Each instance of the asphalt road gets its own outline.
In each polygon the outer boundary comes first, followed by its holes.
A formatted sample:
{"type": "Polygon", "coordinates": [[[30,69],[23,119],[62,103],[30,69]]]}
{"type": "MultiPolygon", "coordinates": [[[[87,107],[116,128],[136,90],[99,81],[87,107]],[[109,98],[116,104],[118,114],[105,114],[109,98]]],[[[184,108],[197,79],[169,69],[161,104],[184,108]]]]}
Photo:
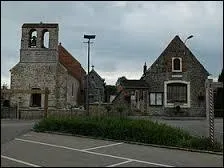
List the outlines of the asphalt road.
{"type": "Polygon", "coordinates": [[[99,140],[88,138],[51,134],[43,133],[29,132],[20,136],[9,142],[2,145],[1,152],[1,166],[6,167],[26,167],[24,166],[36,167],[40,166],[47,167],[116,167],[168,167],[172,166],[185,167],[223,167],[223,155],[218,155],[214,154],[193,152],[147,146],[118,142],[99,140]]]}
{"type": "Polygon", "coordinates": [[[1,123],[1,144],[8,142],[11,140],[15,139],[14,138],[27,132],[32,128],[36,121],[24,120],[3,120],[2,118],[1,123]]]}

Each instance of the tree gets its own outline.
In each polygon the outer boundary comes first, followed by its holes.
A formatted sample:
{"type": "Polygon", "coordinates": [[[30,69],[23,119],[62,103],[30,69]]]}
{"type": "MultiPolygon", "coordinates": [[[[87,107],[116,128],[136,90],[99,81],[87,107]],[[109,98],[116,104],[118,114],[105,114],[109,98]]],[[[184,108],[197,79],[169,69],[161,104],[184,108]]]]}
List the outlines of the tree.
{"type": "Polygon", "coordinates": [[[120,85],[121,82],[125,80],[126,80],[128,79],[124,76],[120,77],[119,77],[116,83],[116,86],[120,85]]]}
{"type": "Polygon", "coordinates": [[[117,89],[115,85],[106,85],[105,90],[105,96],[106,94],[105,99],[106,99],[105,102],[109,102],[110,95],[116,95],[117,93],[117,89]]]}
{"type": "MultiPolygon", "coordinates": [[[[224,110],[223,101],[223,88],[217,88],[217,91],[215,95],[214,96],[214,109],[215,117],[223,117],[224,110]]],[[[220,75],[219,74],[218,82],[223,82],[223,74],[224,76],[223,72],[223,68],[222,71],[220,75]]]]}
{"type": "Polygon", "coordinates": [[[223,77],[224,73],[222,68],[222,71],[220,75],[219,74],[218,82],[223,82],[224,75],[223,77]]]}

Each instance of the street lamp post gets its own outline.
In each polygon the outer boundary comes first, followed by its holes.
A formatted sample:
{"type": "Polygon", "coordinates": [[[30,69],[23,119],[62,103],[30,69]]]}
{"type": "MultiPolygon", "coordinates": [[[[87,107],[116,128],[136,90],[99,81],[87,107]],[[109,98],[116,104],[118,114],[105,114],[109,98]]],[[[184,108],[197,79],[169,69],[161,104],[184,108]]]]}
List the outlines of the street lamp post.
{"type": "Polygon", "coordinates": [[[88,43],[88,67],[87,76],[86,91],[86,105],[87,115],[89,115],[89,64],[90,50],[90,39],[95,39],[95,35],[84,35],[84,38],[89,40],[87,41],[89,42],[85,42],[83,43],[88,43]]]}
{"type": "Polygon", "coordinates": [[[185,45],[184,48],[184,57],[186,53],[186,51],[185,53],[186,49],[186,44],[187,40],[194,37],[195,36],[191,35],[189,36],[185,39],[184,44],[185,45]]]}
{"type": "Polygon", "coordinates": [[[190,35],[190,36],[186,38],[184,44],[185,44],[187,40],[193,37],[193,35],[190,35]]]}

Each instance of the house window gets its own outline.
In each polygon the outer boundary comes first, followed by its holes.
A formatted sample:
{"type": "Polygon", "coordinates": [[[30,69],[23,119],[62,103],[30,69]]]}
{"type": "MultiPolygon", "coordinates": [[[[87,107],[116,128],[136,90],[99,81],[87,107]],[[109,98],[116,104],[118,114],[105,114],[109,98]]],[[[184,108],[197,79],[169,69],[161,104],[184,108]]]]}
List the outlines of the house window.
{"type": "Polygon", "coordinates": [[[162,93],[150,93],[150,105],[162,105],[162,93]]]}
{"type": "Polygon", "coordinates": [[[165,107],[174,107],[178,104],[181,107],[189,108],[190,106],[190,82],[188,82],[180,80],[173,80],[171,81],[165,81],[164,84],[164,101],[165,107]]]}
{"type": "Polygon", "coordinates": [[[173,57],[172,60],[172,72],[182,72],[182,58],[177,57],[173,57]]]}
{"type": "MultiPolygon", "coordinates": [[[[39,93],[34,93],[32,94],[31,95],[31,106],[36,107],[41,107],[41,94],[39,93]]],[[[32,90],[41,90],[38,88],[32,88],[32,90]]]]}
{"type": "Polygon", "coordinates": [[[187,84],[181,83],[171,83],[167,85],[167,103],[173,103],[177,102],[182,103],[187,103],[187,84]]]}

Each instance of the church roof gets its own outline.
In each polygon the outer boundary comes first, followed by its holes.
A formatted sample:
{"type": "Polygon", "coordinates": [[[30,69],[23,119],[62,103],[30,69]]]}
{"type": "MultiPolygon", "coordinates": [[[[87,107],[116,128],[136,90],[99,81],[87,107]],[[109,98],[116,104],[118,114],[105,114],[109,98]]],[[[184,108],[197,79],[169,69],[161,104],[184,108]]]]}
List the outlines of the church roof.
{"type": "Polygon", "coordinates": [[[70,74],[81,82],[82,78],[83,77],[84,77],[86,73],[84,69],[82,67],[80,63],[60,44],[59,44],[58,48],[59,58],[59,62],[67,69],[70,74]]]}
{"type": "Polygon", "coordinates": [[[95,76],[96,76],[102,81],[104,81],[104,79],[93,69],[88,73],[91,74],[95,74],[95,76]]]}

